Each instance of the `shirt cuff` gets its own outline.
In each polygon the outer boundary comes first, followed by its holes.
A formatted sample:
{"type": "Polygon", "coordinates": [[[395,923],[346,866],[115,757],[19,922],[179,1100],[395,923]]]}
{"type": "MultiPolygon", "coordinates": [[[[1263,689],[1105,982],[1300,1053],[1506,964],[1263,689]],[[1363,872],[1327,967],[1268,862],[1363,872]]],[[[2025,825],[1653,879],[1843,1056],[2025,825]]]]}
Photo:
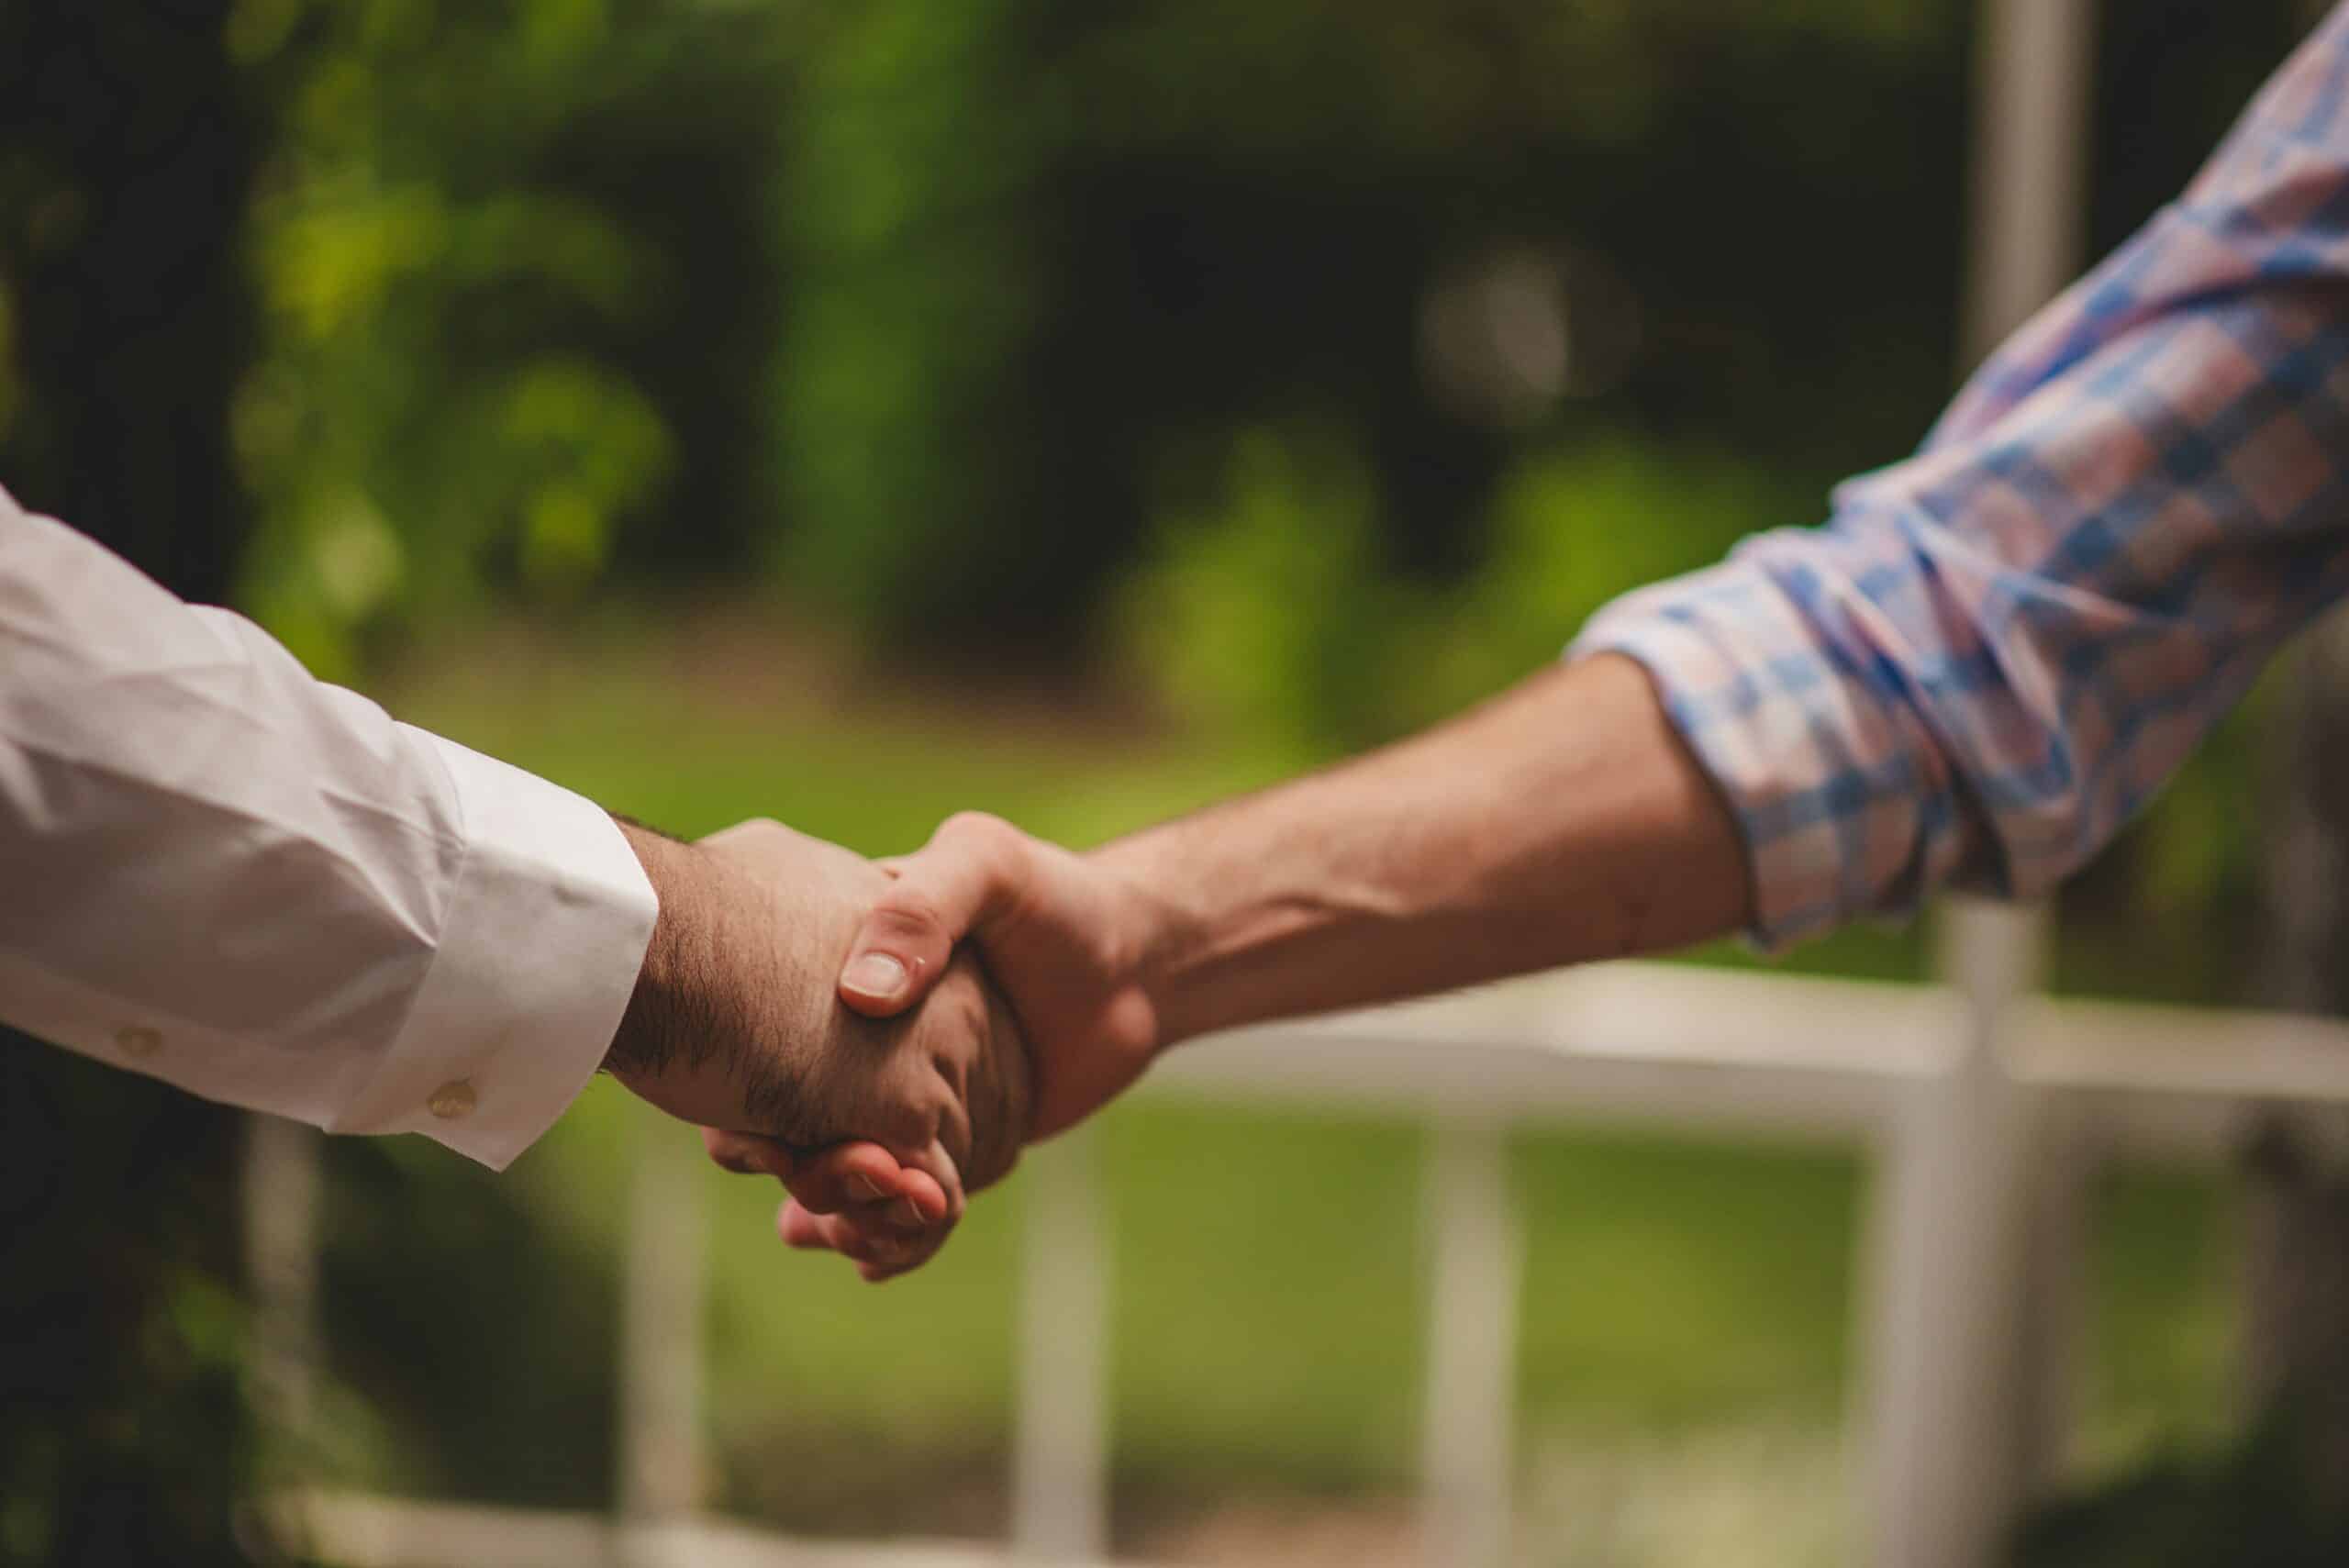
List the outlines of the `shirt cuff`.
{"type": "Polygon", "coordinates": [[[655,893],[632,849],[608,813],[580,795],[446,740],[402,726],[435,751],[451,783],[462,817],[466,851],[445,911],[431,966],[389,1051],[359,1096],[343,1108],[331,1131],[418,1131],[500,1171],[558,1118],[599,1066],[632,995],[659,908],[655,893]]]}
{"type": "Polygon", "coordinates": [[[1832,731],[1812,709],[1835,681],[1803,619],[1765,576],[1743,562],[1734,561],[1625,595],[1599,611],[1569,646],[1569,660],[1611,652],[1630,657],[1644,666],[1674,726],[1732,815],[1748,862],[1755,903],[1747,938],[1764,951],[1777,952],[1871,909],[1866,849],[1850,841],[1854,824],[1820,784],[1838,772],[1824,753],[1832,731]]]}

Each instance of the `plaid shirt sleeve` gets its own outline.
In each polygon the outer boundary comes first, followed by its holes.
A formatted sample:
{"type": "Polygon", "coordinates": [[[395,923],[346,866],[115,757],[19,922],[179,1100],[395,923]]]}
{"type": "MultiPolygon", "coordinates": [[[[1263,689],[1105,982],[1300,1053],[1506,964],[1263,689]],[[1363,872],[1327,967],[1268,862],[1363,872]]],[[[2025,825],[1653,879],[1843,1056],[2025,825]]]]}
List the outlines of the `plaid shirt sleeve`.
{"type": "Polygon", "coordinates": [[[1672,718],[1731,807],[1746,844],[1756,890],[1755,939],[1776,948],[1860,915],[1899,913],[1944,881],[2025,897],[2047,888],[2087,860],[2168,779],[2284,639],[2349,586],[2349,6],[2334,13],[2265,89],[2193,183],[2132,240],[2022,328],[1974,376],[1914,458],[1840,485],[1825,526],[1755,535],[1716,567],[1635,593],[1600,611],[1575,643],[1575,655],[1618,651],[1645,664],[1672,718]]]}

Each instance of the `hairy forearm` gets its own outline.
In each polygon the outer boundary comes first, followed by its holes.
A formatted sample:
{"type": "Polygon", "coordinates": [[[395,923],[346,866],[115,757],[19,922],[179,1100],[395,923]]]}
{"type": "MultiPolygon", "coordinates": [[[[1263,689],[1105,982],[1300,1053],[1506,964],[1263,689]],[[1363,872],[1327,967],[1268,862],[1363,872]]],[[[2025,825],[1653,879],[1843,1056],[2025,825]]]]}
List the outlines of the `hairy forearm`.
{"type": "Polygon", "coordinates": [[[801,1097],[770,1035],[776,1013],[807,1006],[815,986],[779,965],[771,951],[779,920],[773,901],[754,881],[704,845],[682,842],[625,818],[618,819],[659,898],[659,914],[625,1015],[607,1051],[602,1067],[630,1091],[674,1116],[705,1125],[769,1134],[789,1129],[801,1097]]]}
{"type": "Polygon", "coordinates": [[[709,966],[707,901],[703,893],[707,872],[696,848],[623,817],[616,819],[652,885],[660,909],[626,1014],[607,1050],[603,1067],[624,1081],[645,1081],[661,1073],[714,1031],[691,1028],[687,1016],[700,1006],[709,966]]]}
{"type": "Polygon", "coordinates": [[[1141,961],[1162,1044],[1252,1021],[1407,997],[1575,962],[1672,948],[1740,927],[1752,906],[1745,859],[1729,814],[1666,719],[1644,671],[1626,658],[1602,656],[1544,673],[1442,728],[1339,767],[1111,843],[1093,853],[1151,912],[1141,961]]]}

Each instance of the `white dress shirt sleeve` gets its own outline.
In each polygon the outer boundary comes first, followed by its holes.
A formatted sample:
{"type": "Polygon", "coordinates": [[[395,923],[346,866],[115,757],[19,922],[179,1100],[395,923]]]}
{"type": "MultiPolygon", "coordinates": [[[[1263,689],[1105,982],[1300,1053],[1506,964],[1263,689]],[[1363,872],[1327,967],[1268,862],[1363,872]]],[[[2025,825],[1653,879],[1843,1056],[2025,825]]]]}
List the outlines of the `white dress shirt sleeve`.
{"type": "Polygon", "coordinates": [[[233,613],[185,605],[84,536],[24,511],[0,491],[0,1019],[80,1052],[163,1079],[200,1095],[349,1132],[418,1131],[500,1169],[557,1118],[597,1067],[629,1001],[658,909],[652,887],[609,816],[573,793],[394,719],[357,694],[316,681],[268,635],[233,613]]]}

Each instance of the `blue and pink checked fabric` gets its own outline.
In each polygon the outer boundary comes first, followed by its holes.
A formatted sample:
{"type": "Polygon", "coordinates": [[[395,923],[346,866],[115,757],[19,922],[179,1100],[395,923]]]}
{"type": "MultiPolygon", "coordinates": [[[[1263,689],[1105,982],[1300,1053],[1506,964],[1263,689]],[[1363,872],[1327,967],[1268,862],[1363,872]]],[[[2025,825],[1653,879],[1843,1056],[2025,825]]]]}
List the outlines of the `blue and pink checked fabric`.
{"type": "Polygon", "coordinates": [[[2090,857],[2171,775],[2285,639],[2349,587],[2349,6],[2336,11],[2271,81],[2193,183],[2133,239],[2029,322],[1977,372],[1913,458],[1839,485],[1825,526],[1755,535],[1716,567],[1627,595],[1593,617],[1574,652],[1621,651],[1648,667],[1674,721],[1735,812],[1753,866],[1756,940],[1778,947],[1857,916],[1898,912],[1943,882],[2021,896],[2043,891],[2090,857]]]}

